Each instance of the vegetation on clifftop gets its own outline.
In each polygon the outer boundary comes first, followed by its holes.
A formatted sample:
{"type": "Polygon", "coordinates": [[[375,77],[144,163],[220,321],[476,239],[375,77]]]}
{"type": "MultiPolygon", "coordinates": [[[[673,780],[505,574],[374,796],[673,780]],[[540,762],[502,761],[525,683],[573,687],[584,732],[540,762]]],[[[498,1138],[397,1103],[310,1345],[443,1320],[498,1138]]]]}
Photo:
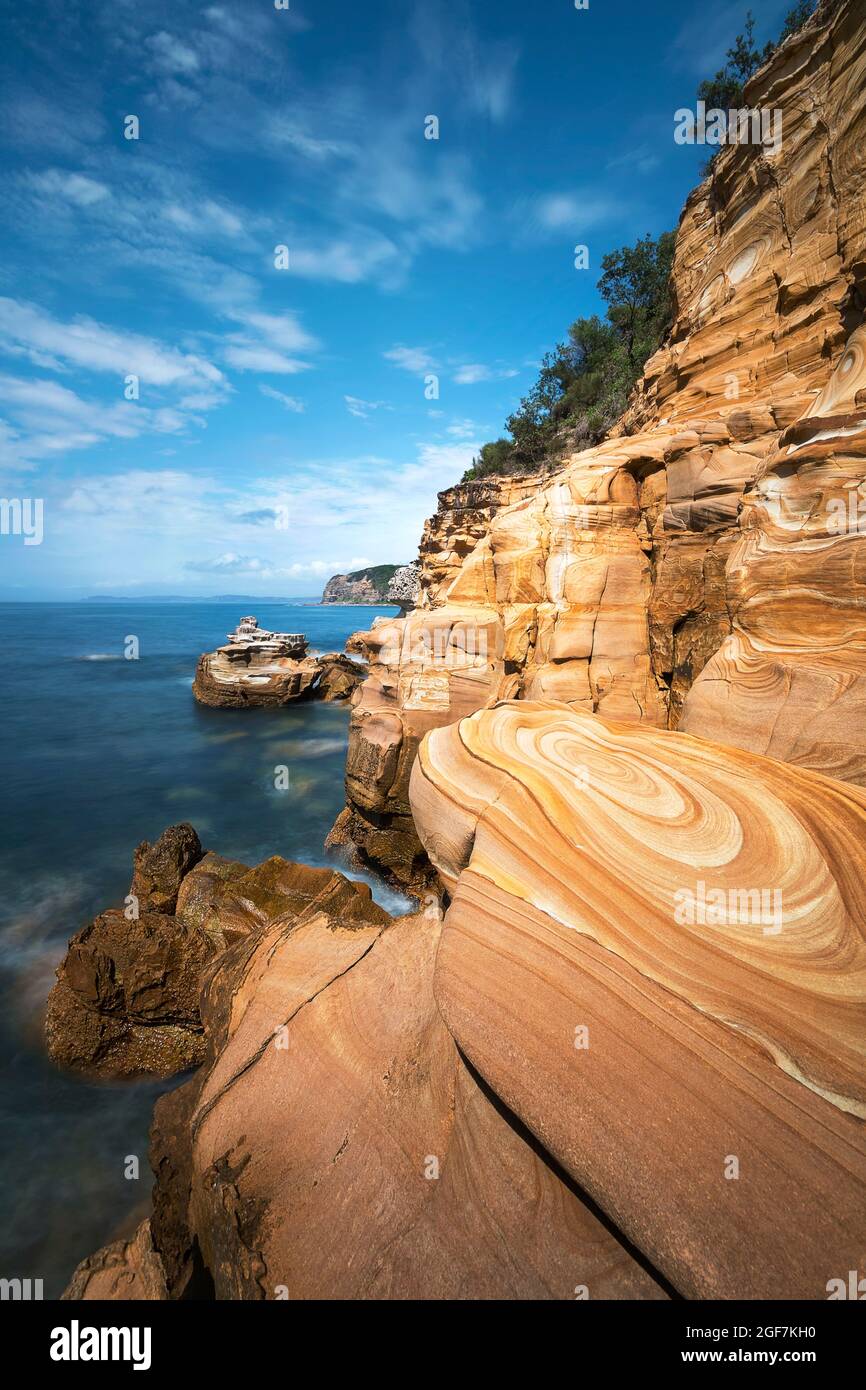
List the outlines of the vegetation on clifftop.
{"type": "MultiPolygon", "coordinates": [[[[485,443],[462,478],[464,482],[495,475],[528,473],[539,470],[554,453],[556,436],[568,429],[575,444],[589,446],[600,441],[625,411],[629,396],[648,359],[660,344],[670,321],[668,282],[674,252],[674,233],[664,233],[655,241],[648,234],[635,244],[604,256],[598,288],[608,307],[604,320],[596,316],[576,320],[568,330],[568,339],[543,356],[537,380],[505,425],[510,435],[485,443]]],[[[726,64],[711,78],[700,83],[697,95],[709,108],[735,109],[743,105],[745,84],[785,39],[801,27],[814,12],[818,0],[799,0],[787,14],[777,42],[755,47],[753,12],[747,11],[743,29],[727,52],[726,64]]]]}
{"type": "Polygon", "coordinates": [[[655,240],[647,234],[634,245],[604,255],[598,288],[607,305],[606,317],[578,318],[568,330],[568,339],[543,356],[537,381],[505,424],[511,435],[485,444],[463,477],[463,482],[494,475],[536,471],[550,455],[556,434],[567,427],[578,441],[590,445],[600,440],[625,410],[630,393],[650,355],[658,348],[669,322],[670,308],[668,285],[674,246],[674,234],[668,231],[655,240]]]}
{"type": "Polygon", "coordinates": [[[384,591],[395,573],[400,566],[393,564],[380,564],[346,574],[346,579],[353,582],[361,581],[367,579],[377,588],[384,591]]]}

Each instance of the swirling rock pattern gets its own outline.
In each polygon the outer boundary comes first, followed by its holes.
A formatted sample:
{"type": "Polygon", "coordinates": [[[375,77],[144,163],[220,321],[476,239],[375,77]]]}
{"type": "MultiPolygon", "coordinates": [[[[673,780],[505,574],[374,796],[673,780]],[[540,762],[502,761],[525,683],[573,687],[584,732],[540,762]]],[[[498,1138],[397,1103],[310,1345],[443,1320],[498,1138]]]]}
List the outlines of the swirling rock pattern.
{"type": "Polygon", "coordinates": [[[744,499],[739,535],[727,562],[726,587],[734,631],[710,661],[685,699],[682,727],[862,784],[866,782],[866,328],[854,332],[829,382],[806,416],[783,431],[744,499]]]}
{"type": "Polygon", "coordinates": [[[412,773],[411,798],[419,833],[452,896],[436,966],[435,995],[454,1038],[486,1081],[681,1292],[694,1297],[822,1297],[835,1269],[854,1267],[866,1237],[866,1069],[866,892],[852,864],[866,836],[866,792],[756,755],[676,734],[593,718],[551,703],[506,703],[427,737],[412,773]]]}

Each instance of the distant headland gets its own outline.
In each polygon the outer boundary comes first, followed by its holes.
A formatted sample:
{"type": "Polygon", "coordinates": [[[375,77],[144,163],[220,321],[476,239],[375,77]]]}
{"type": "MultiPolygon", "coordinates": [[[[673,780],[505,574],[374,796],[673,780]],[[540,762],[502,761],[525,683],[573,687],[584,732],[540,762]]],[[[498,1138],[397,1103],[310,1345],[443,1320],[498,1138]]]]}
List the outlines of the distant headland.
{"type": "Polygon", "coordinates": [[[404,611],[414,608],[418,595],[420,570],[416,562],[408,565],[397,565],[383,564],[362,569],[346,574],[338,574],[331,577],[325,586],[321,602],[325,604],[357,604],[361,605],[398,604],[404,611]]]}

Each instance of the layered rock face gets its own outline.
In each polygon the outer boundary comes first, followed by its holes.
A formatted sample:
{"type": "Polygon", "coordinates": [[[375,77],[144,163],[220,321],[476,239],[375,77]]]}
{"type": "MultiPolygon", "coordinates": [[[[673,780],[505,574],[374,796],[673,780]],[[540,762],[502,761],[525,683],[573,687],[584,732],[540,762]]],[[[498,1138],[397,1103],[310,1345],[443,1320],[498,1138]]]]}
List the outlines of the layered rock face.
{"type": "Polygon", "coordinates": [[[484,1080],[680,1293],[695,1298],[826,1298],[830,1279],[859,1263],[866,1238],[866,971],[866,893],[851,856],[864,860],[866,791],[790,765],[686,735],[579,713],[557,702],[503,704],[429,735],[412,772],[412,804],[419,832],[451,896],[435,967],[434,994],[451,1035],[484,1080]]]}
{"type": "Polygon", "coordinates": [[[783,431],[745,496],[738,535],[728,562],[726,592],[733,630],[705,668],[685,702],[683,728],[862,784],[866,783],[866,397],[866,327],[854,332],[826,387],[800,420],[783,431]]]}
{"type": "Polygon", "coordinates": [[[439,493],[437,511],[425,524],[419,548],[419,607],[432,607],[445,592],[478,541],[485,536],[493,517],[506,506],[536,493],[539,488],[539,477],[495,476],[464,482],[439,493]]]}
{"type": "Polygon", "coordinates": [[[275,707],[312,699],[328,701],[348,699],[364,678],[365,670],[342,653],[295,657],[275,654],[256,645],[236,642],[199,658],[193,685],[193,694],[198,702],[211,707],[234,708],[275,707]]]}
{"type": "Polygon", "coordinates": [[[626,1247],[461,1056],[434,1000],[433,982],[441,919],[434,899],[417,915],[394,921],[360,898],[353,916],[338,901],[289,914],[222,956],[206,983],[202,1011],[210,1056],[197,1076],[157,1104],[151,1155],[156,1179],[153,1216],[131,1242],[119,1242],[82,1263],[66,1297],[183,1298],[203,1268],[220,1299],[666,1298],[666,1290],[626,1247]]]}
{"type": "Polygon", "coordinates": [[[678,232],[673,272],[675,319],[670,338],[648,364],[631,408],[610,439],[567,459],[549,480],[495,480],[488,507],[472,483],[446,493],[421,542],[421,607],[401,622],[378,622],[365,638],[371,671],[353,708],[347,769],[347,806],[333,834],[354,841],[360,856],[402,882],[424,880],[424,853],[412,829],[407,778],[424,733],[501,699],[556,699],[588,712],[658,727],[682,728],[862,781],[866,735],[862,706],[864,526],[853,526],[863,491],[862,309],[866,300],[866,220],[862,187],[866,142],[866,26],[856,3],[821,4],[815,17],[779,49],[746,89],[750,105],[781,110],[782,140],[778,150],[738,144],[719,149],[710,174],[687,201],[678,232]],[[840,504],[850,519],[838,534],[840,504]]]}

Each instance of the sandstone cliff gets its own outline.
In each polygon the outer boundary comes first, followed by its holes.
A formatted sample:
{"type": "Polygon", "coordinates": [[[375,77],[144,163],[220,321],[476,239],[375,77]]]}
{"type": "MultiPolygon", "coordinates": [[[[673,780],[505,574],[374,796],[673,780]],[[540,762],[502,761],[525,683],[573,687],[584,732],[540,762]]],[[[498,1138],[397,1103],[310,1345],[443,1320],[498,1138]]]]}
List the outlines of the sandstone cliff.
{"type": "MultiPolygon", "coordinates": [[[[205,859],[183,877],[175,909],[214,944],[201,973],[198,1022],[204,1063],[190,1081],[158,1103],[152,1138],[155,1201],[149,1222],[78,1269],[70,1296],[186,1297],[202,1281],[220,1298],[824,1298],[836,1277],[861,1268],[866,1239],[866,893],[866,723],[863,706],[866,429],[863,308],[866,289],[866,18],[855,0],[826,1],[753,80],[749,99],[783,108],[785,137],[778,153],[727,147],[682,214],[674,270],[676,321],[615,435],[545,477],[448,492],[424,536],[420,608],[357,637],[371,670],[354,703],[342,834],[399,881],[436,884],[416,913],[393,921],[344,881],[237,923],[234,881],[209,883],[205,859]]],[[[280,866],[296,889],[314,871],[280,866]]]]}
{"type": "Polygon", "coordinates": [[[365,639],[372,666],[353,711],[347,767],[347,808],[332,834],[401,882],[424,881],[426,859],[412,827],[408,779],[423,734],[500,699],[556,699],[588,713],[699,733],[862,782],[864,774],[864,440],[866,436],[863,309],[866,298],[866,202],[862,194],[866,33],[858,4],[824,3],[806,27],[783,44],[746,89],[749,102],[783,111],[783,140],[777,153],[748,145],[723,147],[682,213],[673,268],[674,323],[670,338],[648,364],[629,411],[611,439],[567,458],[553,478],[464,485],[444,495],[421,543],[421,607],[403,621],[379,621],[365,639]]]}

